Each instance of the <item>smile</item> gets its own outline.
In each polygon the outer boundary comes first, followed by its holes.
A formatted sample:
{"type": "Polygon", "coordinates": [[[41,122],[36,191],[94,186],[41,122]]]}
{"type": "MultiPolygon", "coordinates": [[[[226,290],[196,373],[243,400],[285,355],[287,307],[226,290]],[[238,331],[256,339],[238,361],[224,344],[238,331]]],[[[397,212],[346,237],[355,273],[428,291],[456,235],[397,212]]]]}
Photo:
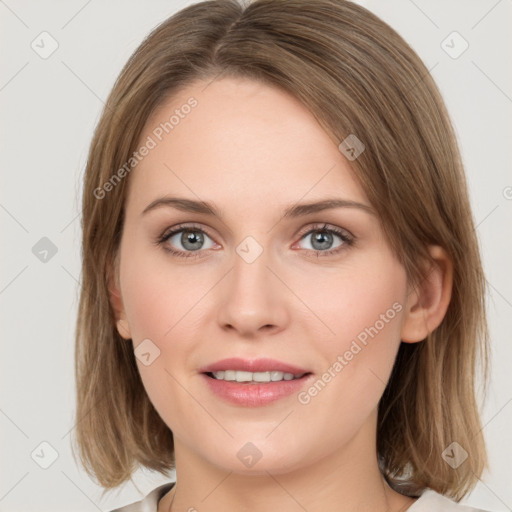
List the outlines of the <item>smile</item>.
{"type": "Polygon", "coordinates": [[[244,407],[261,407],[297,394],[309,385],[314,377],[312,373],[294,374],[276,371],[258,372],[252,372],[233,370],[225,370],[213,372],[202,373],[201,376],[209,391],[215,397],[232,405],[244,407]],[[220,379],[214,375],[219,375],[220,379]]]}
{"type": "Polygon", "coordinates": [[[280,371],[253,372],[237,370],[227,370],[223,371],[218,371],[210,373],[216,380],[235,381],[239,383],[263,383],[283,381],[283,380],[288,381],[301,378],[305,373],[295,375],[291,373],[287,373],[280,371]]]}

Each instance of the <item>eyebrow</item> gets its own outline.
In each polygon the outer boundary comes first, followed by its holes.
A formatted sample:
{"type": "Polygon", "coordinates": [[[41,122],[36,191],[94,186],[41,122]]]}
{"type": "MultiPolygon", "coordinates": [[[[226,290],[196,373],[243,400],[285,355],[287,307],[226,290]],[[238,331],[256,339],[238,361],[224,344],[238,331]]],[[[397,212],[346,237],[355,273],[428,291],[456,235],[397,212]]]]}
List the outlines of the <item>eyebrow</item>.
{"type": "MultiPolygon", "coordinates": [[[[376,216],[376,211],[371,206],[346,199],[332,198],[328,198],[323,200],[309,203],[297,204],[292,205],[286,208],[283,218],[295,218],[330,209],[339,208],[355,208],[376,216]]],[[[153,201],[142,211],[141,216],[153,210],[164,207],[171,207],[189,213],[197,213],[209,215],[222,218],[217,208],[211,203],[182,198],[164,196],[153,201]]]]}

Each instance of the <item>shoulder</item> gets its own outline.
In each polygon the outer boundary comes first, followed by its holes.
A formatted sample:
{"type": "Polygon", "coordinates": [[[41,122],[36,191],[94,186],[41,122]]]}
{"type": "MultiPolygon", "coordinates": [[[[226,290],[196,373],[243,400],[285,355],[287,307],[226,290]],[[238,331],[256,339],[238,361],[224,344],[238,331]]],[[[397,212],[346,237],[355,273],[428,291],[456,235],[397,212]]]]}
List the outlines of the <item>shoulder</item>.
{"type": "Polygon", "coordinates": [[[171,483],[164,484],[152,490],[144,499],[124,506],[111,511],[109,512],[157,512],[159,502],[166,493],[171,490],[175,483],[171,481],[171,483]]]}
{"type": "Polygon", "coordinates": [[[430,489],[426,489],[418,499],[406,512],[488,512],[484,510],[471,507],[467,505],[460,504],[443,495],[436,492],[430,489]]]}

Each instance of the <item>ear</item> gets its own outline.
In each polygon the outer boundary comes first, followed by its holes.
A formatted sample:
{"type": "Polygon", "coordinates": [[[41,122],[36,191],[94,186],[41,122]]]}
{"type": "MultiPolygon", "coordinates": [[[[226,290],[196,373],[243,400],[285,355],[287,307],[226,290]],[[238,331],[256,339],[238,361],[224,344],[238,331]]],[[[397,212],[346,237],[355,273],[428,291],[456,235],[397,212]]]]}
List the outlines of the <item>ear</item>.
{"type": "Polygon", "coordinates": [[[117,329],[121,337],[127,340],[131,339],[131,332],[127,320],[122,300],[119,282],[119,263],[117,255],[114,259],[114,263],[108,265],[108,280],[109,300],[115,315],[117,329]]]}
{"type": "Polygon", "coordinates": [[[446,251],[439,246],[431,245],[428,250],[434,260],[434,264],[425,269],[423,276],[419,284],[410,290],[406,302],[404,320],[402,325],[401,338],[402,342],[411,343],[418,342],[423,340],[440,325],[446,313],[451,298],[453,279],[453,264],[446,251]]]}

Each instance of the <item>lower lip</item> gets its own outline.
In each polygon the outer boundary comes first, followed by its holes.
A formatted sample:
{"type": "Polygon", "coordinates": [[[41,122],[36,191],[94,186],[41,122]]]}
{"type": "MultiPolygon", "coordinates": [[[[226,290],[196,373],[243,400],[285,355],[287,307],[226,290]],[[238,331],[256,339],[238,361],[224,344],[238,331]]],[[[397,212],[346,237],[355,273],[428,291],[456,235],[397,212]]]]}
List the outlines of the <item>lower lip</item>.
{"type": "Polygon", "coordinates": [[[303,388],[312,375],[308,374],[298,379],[277,381],[265,383],[239,383],[235,381],[230,381],[220,380],[210,377],[203,373],[202,376],[213,393],[227,401],[234,404],[247,407],[256,407],[263,406],[298,392],[303,388]]]}

